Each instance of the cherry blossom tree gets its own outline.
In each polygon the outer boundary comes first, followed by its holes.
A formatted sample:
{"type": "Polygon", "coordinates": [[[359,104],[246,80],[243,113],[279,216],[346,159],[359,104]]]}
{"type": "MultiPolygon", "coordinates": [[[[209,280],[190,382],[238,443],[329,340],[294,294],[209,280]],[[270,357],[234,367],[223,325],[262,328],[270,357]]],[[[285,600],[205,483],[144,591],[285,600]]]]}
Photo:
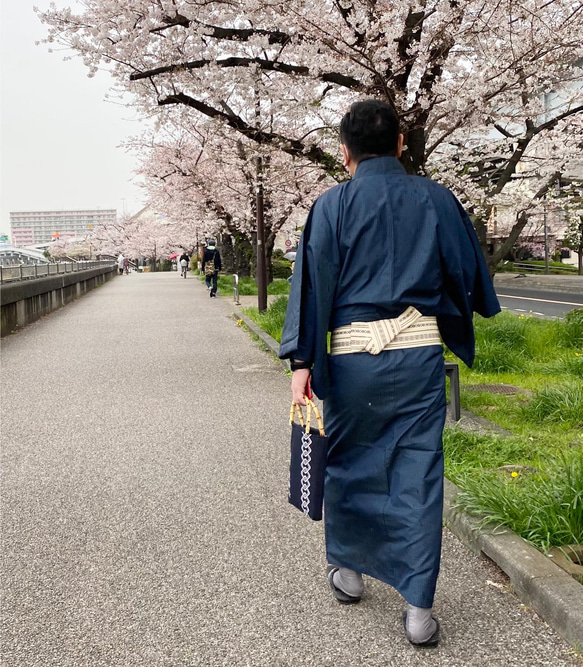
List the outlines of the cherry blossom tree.
{"type": "MultiPolygon", "coordinates": [[[[184,0],[83,0],[81,12],[54,8],[41,15],[49,27],[48,41],[63,44],[80,54],[92,75],[101,67],[108,67],[121,90],[132,93],[135,104],[147,114],[177,106],[220,123],[248,141],[313,163],[338,180],[345,178],[339,159],[335,126],[351,101],[372,96],[386,100],[399,113],[407,140],[403,163],[411,173],[427,173],[451,185],[469,208],[484,246],[488,221],[502,200],[515,218],[507,238],[510,245],[528,223],[534,209],[568,166],[562,152],[581,148],[581,116],[580,69],[575,65],[583,59],[583,8],[578,0],[404,0],[398,3],[385,0],[323,0],[315,4],[299,0],[240,0],[194,3],[184,0]],[[532,187],[517,188],[515,181],[528,171],[532,187]]],[[[490,258],[493,267],[504,247],[490,258]]]]}
{"type": "Polygon", "coordinates": [[[195,240],[189,226],[181,222],[174,222],[166,216],[159,215],[153,207],[149,205],[136,215],[130,216],[122,216],[114,223],[96,226],[87,237],[87,241],[97,254],[115,256],[121,253],[125,256],[135,259],[143,257],[148,258],[155,271],[159,259],[166,258],[174,252],[185,249],[192,253],[195,247],[195,240]]]}
{"type": "Polygon", "coordinates": [[[199,123],[194,126],[182,115],[172,123],[166,122],[163,130],[142,137],[139,143],[142,149],[142,173],[149,197],[155,202],[160,210],[167,210],[174,219],[189,219],[203,237],[221,232],[224,254],[233,271],[246,276],[255,263],[256,205],[256,191],[259,175],[264,186],[266,239],[265,243],[267,266],[270,267],[270,260],[277,234],[286,226],[291,230],[303,224],[308,209],[314,198],[331,184],[325,173],[313,163],[272,150],[262,149],[244,138],[227,131],[216,123],[199,123]],[[258,157],[261,158],[262,172],[258,174],[258,157]]]}

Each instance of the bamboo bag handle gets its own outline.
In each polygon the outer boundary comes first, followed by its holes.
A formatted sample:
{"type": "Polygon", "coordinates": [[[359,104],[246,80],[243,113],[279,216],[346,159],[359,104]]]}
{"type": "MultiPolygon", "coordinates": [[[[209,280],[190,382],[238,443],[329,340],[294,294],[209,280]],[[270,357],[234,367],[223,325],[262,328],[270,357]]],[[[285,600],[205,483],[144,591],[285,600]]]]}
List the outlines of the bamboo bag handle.
{"type": "Polygon", "coordinates": [[[315,414],[320,436],[325,437],[325,431],[322,417],[318,408],[313,401],[305,397],[307,405],[307,419],[305,425],[304,423],[302,411],[300,405],[293,402],[292,403],[290,411],[290,425],[293,424],[295,414],[297,411],[299,420],[301,426],[305,428],[305,432],[309,434],[312,412],[315,414]]]}

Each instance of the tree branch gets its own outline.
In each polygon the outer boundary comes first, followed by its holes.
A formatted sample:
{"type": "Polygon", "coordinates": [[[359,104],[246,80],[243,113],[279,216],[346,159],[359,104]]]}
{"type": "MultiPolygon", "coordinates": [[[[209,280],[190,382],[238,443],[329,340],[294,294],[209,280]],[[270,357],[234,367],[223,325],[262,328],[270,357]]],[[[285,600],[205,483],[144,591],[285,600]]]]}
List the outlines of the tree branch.
{"type": "Polygon", "coordinates": [[[231,41],[247,41],[252,37],[257,35],[262,36],[268,36],[268,44],[285,44],[291,39],[290,35],[282,31],[250,28],[239,29],[235,28],[227,28],[203,24],[198,21],[188,19],[181,14],[177,13],[173,18],[169,16],[165,18],[165,25],[150,30],[151,33],[160,33],[172,27],[180,26],[188,28],[194,23],[203,27],[206,31],[205,36],[211,37],[217,39],[231,41]]]}
{"type": "Polygon", "coordinates": [[[344,171],[340,162],[332,155],[324,151],[316,145],[306,145],[299,140],[291,139],[275,133],[265,132],[250,125],[240,117],[219,110],[203,102],[183,93],[178,93],[159,100],[159,106],[180,104],[190,107],[211,118],[220,119],[233,129],[259,144],[272,145],[290,155],[303,158],[320,165],[333,177],[337,180],[344,180],[344,171]]]}
{"type": "MultiPolygon", "coordinates": [[[[259,58],[237,57],[230,57],[216,60],[204,59],[160,67],[142,72],[137,72],[130,74],[130,81],[135,81],[153,77],[165,73],[186,70],[201,69],[213,63],[223,68],[240,67],[248,67],[252,65],[257,65],[263,70],[303,76],[311,76],[309,67],[288,64],[259,58]]],[[[335,72],[328,72],[315,76],[325,82],[332,83],[351,89],[362,89],[362,83],[355,78],[335,72]]]]}
{"type": "MultiPolygon", "coordinates": [[[[516,222],[513,226],[508,237],[502,244],[498,250],[489,258],[489,265],[493,270],[504,257],[512,248],[518,239],[525,227],[529,219],[527,210],[523,210],[518,213],[516,222]]],[[[533,203],[544,197],[560,177],[560,172],[555,172],[548,180],[537,192],[532,199],[533,203]]]]}
{"type": "Polygon", "coordinates": [[[575,114],[583,112],[583,105],[573,108],[538,126],[534,126],[531,120],[526,121],[527,130],[525,136],[517,141],[517,147],[508,161],[505,167],[493,188],[489,191],[489,195],[499,194],[512,177],[520,160],[533,138],[545,130],[551,129],[560,121],[575,114]]]}

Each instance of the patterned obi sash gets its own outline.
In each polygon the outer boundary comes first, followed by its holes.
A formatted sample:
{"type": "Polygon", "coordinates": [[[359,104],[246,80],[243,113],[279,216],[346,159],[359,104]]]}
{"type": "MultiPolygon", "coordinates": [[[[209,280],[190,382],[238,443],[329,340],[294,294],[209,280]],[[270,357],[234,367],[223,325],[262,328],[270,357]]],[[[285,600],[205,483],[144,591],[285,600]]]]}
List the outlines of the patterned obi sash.
{"type": "Polygon", "coordinates": [[[396,318],[379,320],[372,322],[354,322],[349,325],[342,326],[334,330],[331,335],[330,354],[335,355],[365,352],[376,355],[385,350],[414,348],[442,344],[437,324],[435,317],[422,315],[416,308],[410,306],[396,318]]]}

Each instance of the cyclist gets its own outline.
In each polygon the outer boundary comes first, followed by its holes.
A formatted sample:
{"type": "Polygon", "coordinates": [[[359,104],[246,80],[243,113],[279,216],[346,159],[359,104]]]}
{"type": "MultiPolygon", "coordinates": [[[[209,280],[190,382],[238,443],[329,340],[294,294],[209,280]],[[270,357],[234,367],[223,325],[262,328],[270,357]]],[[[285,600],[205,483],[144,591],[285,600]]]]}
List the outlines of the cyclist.
{"type": "Polygon", "coordinates": [[[190,258],[188,254],[187,254],[185,250],[181,256],[180,255],[179,262],[181,266],[181,276],[185,278],[187,277],[188,269],[190,262],[190,258]]]}

